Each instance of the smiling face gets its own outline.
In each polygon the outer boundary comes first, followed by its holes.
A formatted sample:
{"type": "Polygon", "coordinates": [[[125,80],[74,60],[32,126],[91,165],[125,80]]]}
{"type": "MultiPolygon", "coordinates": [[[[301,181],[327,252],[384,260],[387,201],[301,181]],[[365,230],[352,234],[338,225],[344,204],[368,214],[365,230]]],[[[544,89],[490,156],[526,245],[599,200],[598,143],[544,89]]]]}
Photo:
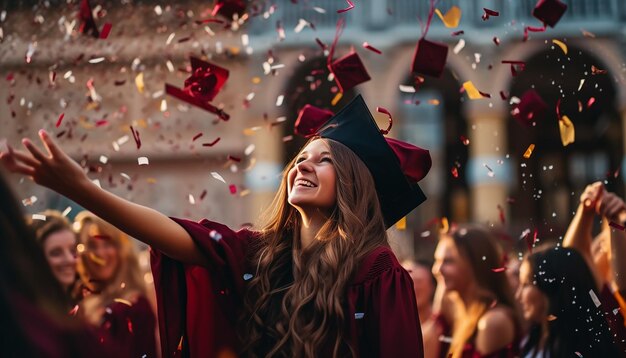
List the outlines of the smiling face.
{"type": "Polygon", "coordinates": [[[534,323],[541,323],[547,318],[548,306],[548,299],[542,291],[533,284],[532,270],[529,262],[526,260],[520,265],[519,276],[519,286],[516,293],[516,297],[520,302],[524,319],[534,323]]]}
{"type": "Polygon", "coordinates": [[[107,233],[102,230],[95,223],[87,223],[80,232],[81,238],[81,242],[85,242],[85,250],[82,255],[84,264],[88,271],[91,279],[96,281],[107,282],[113,279],[119,265],[119,250],[114,239],[107,233]]]}
{"type": "Polygon", "coordinates": [[[288,171],[287,178],[287,183],[288,203],[301,211],[313,215],[320,212],[327,216],[335,206],[337,197],[336,192],[336,173],[331,156],[329,146],[322,140],[317,139],[311,142],[301,151],[297,158],[294,166],[288,171]]]}
{"type": "Polygon", "coordinates": [[[444,235],[440,240],[436,248],[434,256],[435,261],[432,270],[433,274],[439,279],[443,279],[447,291],[455,291],[462,292],[474,282],[474,276],[472,268],[468,260],[461,255],[452,238],[444,235]]]}
{"type": "Polygon", "coordinates": [[[76,279],[77,251],[76,246],[77,244],[75,234],[71,231],[66,229],[51,233],[43,242],[43,247],[44,253],[54,275],[66,290],[76,279]]]}

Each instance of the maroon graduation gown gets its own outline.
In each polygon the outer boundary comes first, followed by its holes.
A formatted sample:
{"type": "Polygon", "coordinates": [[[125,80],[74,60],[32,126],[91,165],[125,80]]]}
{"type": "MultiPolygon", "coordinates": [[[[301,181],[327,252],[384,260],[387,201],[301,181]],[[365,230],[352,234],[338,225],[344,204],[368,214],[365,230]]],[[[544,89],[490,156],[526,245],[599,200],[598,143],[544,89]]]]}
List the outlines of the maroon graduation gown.
{"type": "MultiPolygon", "coordinates": [[[[199,223],[180,219],[173,219],[188,232],[208,259],[209,267],[184,264],[170,258],[156,250],[152,250],[151,262],[157,296],[159,324],[163,357],[235,357],[239,344],[236,337],[235,326],[242,308],[243,296],[248,276],[256,272],[247,266],[246,259],[248,244],[257,237],[255,232],[245,229],[236,232],[221,224],[205,220],[199,223]]],[[[407,272],[402,268],[389,248],[380,246],[365,257],[347,290],[346,308],[347,313],[348,340],[359,357],[423,357],[423,345],[412,280],[407,272]]]]}

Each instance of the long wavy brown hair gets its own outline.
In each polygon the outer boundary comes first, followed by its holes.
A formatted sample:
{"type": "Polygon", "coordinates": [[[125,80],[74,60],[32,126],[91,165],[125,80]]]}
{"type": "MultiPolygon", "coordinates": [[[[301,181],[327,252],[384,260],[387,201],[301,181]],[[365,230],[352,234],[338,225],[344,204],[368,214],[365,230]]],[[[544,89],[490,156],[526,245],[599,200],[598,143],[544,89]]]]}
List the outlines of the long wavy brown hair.
{"type": "Polygon", "coordinates": [[[446,235],[452,239],[460,254],[469,261],[478,289],[476,299],[469,303],[465,310],[456,309],[457,314],[455,320],[452,340],[448,354],[454,357],[461,357],[465,344],[472,341],[476,333],[478,322],[487,310],[495,304],[502,305],[509,308],[516,330],[520,328],[520,321],[516,308],[512,289],[504,273],[493,271],[503,265],[503,251],[496,241],[495,236],[489,231],[479,225],[462,225],[446,235]],[[465,311],[464,315],[459,313],[465,311]]]}
{"type": "Polygon", "coordinates": [[[388,246],[386,231],[372,176],[363,162],[349,149],[338,142],[328,139],[312,138],[309,143],[313,140],[322,140],[328,145],[331,159],[337,174],[336,189],[336,203],[326,222],[319,231],[313,243],[305,249],[301,249],[299,237],[301,221],[300,213],[287,202],[287,173],[295,164],[296,157],[284,170],[280,186],[271,206],[266,212],[259,239],[254,242],[249,262],[257,268],[255,275],[249,284],[244,301],[245,309],[240,321],[241,326],[239,331],[244,344],[242,354],[249,357],[315,357],[323,354],[335,356],[355,356],[354,351],[346,340],[345,298],[347,287],[361,260],[367,253],[379,246],[388,246]]]}

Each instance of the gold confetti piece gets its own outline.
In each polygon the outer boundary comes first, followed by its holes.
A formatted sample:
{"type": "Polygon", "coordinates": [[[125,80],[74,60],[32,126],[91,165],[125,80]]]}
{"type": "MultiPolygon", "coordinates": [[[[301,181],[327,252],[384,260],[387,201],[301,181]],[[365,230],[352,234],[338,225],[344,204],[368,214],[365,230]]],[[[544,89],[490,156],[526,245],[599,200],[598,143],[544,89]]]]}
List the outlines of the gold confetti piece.
{"type": "Polygon", "coordinates": [[[440,101],[436,99],[432,99],[428,100],[428,103],[432,105],[439,105],[440,103],[440,101]]]}
{"type": "Polygon", "coordinates": [[[335,106],[341,99],[343,95],[341,92],[338,92],[332,100],[331,103],[332,106],[335,106]]]}
{"type": "Polygon", "coordinates": [[[548,314],[547,320],[549,321],[553,321],[557,319],[557,317],[551,314],[549,316],[548,314]]]}
{"type": "Polygon", "coordinates": [[[483,97],[473,84],[471,81],[467,81],[463,83],[463,87],[471,100],[478,99],[482,99],[483,97]]]}
{"type": "Polygon", "coordinates": [[[130,301],[123,299],[119,298],[115,298],[114,301],[115,302],[121,303],[126,305],[128,306],[132,306],[132,303],[130,301]]]}
{"type": "Polygon", "coordinates": [[[575,139],[575,129],[573,124],[569,118],[564,114],[559,121],[559,126],[561,139],[564,147],[569,144],[573,143],[575,139]]]}
{"type": "Polygon", "coordinates": [[[248,195],[252,192],[251,191],[250,189],[246,189],[244,190],[243,190],[239,193],[240,197],[243,197],[248,195]]]}
{"type": "Polygon", "coordinates": [[[399,230],[406,230],[406,216],[401,219],[395,224],[398,231],[399,230]]]}
{"type": "Polygon", "coordinates": [[[568,51],[566,44],[558,40],[554,39],[553,38],[552,42],[561,48],[565,55],[567,55],[568,51]]]}
{"type": "Polygon", "coordinates": [[[535,147],[535,144],[530,144],[529,146],[523,155],[523,157],[527,159],[530,158],[535,147]]]}
{"type": "Polygon", "coordinates": [[[253,77],[252,79],[252,83],[254,84],[258,84],[261,83],[261,78],[259,77],[253,77]]]}
{"type": "Polygon", "coordinates": [[[447,14],[443,15],[442,14],[439,9],[435,9],[436,14],[437,14],[447,28],[456,28],[459,24],[462,13],[460,8],[456,6],[452,6],[446,13],[447,14]]]}
{"type": "Polygon", "coordinates": [[[104,266],[106,263],[107,262],[103,259],[99,257],[92,252],[89,252],[88,255],[89,259],[95,263],[100,266],[104,266]]]}
{"type": "Polygon", "coordinates": [[[447,217],[442,217],[441,220],[441,226],[442,224],[441,233],[443,234],[447,234],[449,230],[449,223],[447,217]]]}
{"type": "Polygon", "coordinates": [[[135,78],[135,84],[137,88],[139,93],[143,93],[144,89],[144,83],[143,76],[143,72],[140,72],[135,78]]]}
{"type": "Polygon", "coordinates": [[[146,182],[150,184],[154,184],[157,183],[157,179],[155,178],[148,178],[147,177],[146,182]]]}

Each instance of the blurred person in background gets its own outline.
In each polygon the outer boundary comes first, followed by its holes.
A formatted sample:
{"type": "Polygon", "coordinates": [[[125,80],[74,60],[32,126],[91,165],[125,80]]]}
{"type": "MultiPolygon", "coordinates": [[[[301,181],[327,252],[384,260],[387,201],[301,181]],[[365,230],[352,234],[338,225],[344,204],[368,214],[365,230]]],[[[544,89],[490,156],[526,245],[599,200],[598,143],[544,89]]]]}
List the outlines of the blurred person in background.
{"type": "Polygon", "coordinates": [[[447,322],[452,332],[444,332],[445,336],[451,336],[449,349],[444,356],[458,357],[513,357],[517,355],[522,334],[520,322],[515,306],[513,293],[503,269],[503,254],[494,237],[490,232],[480,226],[464,225],[453,229],[449,232],[442,235],[435,251],[435,262],[433,266],[433,273],[444,286],[446,296],[450,299],[454,313],[452,322],[447,322]]]}
{"type": "Polygon", "coordinates": [[[115,345],[99,346],[99,334],[80,321],[69,317],[67,308],[70,304],[69,299],[59,281],[54,275],[42,250],[37,242],[34,234],[25,221],[19,202],[14,196],[2,173],[0,175],[0,356],[9,358],[36,357],[64,358],[69,357],[113,357],[119,354],[115,345]]]}
{"type": "Polygon", "coordinates": [[[626,303],[624,299],[626,292],[626,234],[623,229],[626,224],[626,205],[623,200],[614,193],[606,191],[602,182],[596,182],[587,186],[580,198],[580,203],[575,215],[570,224],[564,238],[563,246],[575,249],[583,258],[593,275],[595,284],[594,291],[602,304],[600,307],[603,311],[621,354],[626,355],[626,320],[623,315],[626,310],[626,303]],[[594,238],[592,233],[594,221],[599,216],[602,220],[602,231],[594,238]]]}
{"type": "Polygon", "coordinates": [[[35,234],[37,241],[41,246],[48,263],[53,273],[70,299],[71,306],[73,307],[79,302],[82,297],[81,292],[81,281],[77,272],[77,237],[72,228],[71,224],[67,218],[63,216],[61,212],[54,210],[47,210],[28,217],[27,221],[35,234]]]}
{"type": "Polygon", "coordinates": [[[575,249],[555,247],[534,252],[525,258],[520,268],[520,285],[516,294],[522,306],[523,317],[530,323],[530,329],[522,344],[522,357],[535,357],[539,358],[576,356],[583,357],[621,357],[618,348],[613,342],[613,338],[601,308],[599,300],[595,294],[596,288],[594,277],[583,257],[575,249]]]}
{"type": "Polygon", "coordinates": [[[431,358],[439,357],[441,344],[439,339],[444,330],[438,323],[436,315],[433,309],[433,300],[437,283],[432,272],[432,265],[424,261],[404,260],[402,265],[412,278],[421,327],[424,346],[424,358],[431,358]]]}
{"type": "Polygon", "coordinates": [[[146,294],[146,287],[132,243],[128,236],[113,226],[89,212],[83,211],[76,216],[75,224],[82,247],[79,253],[78,270],[90,293],[86,295],[81,304],[83,314],[89,322],[102,328],[109,332],[112,339],[127,351],[129,357],[154,357],[156,353],[156,318],[146,294]]]}

